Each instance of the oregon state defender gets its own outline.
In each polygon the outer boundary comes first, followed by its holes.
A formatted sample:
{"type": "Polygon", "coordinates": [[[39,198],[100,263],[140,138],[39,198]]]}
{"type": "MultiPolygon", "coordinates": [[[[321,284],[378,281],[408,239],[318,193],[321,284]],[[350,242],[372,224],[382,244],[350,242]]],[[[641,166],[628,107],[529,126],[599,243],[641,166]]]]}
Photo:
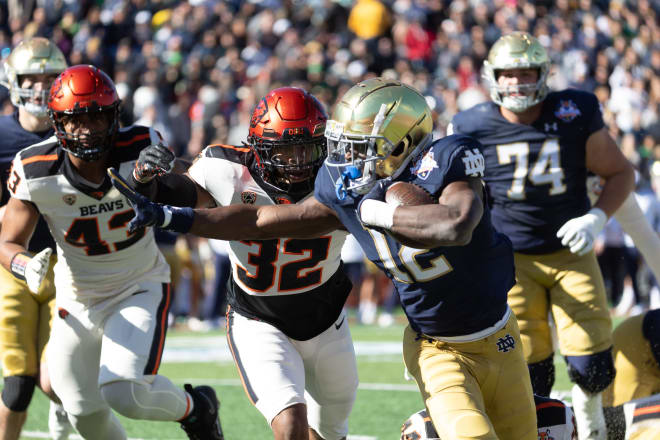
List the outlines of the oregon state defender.
{"type": "MultiPolygon", "coordinates": [[[[311,239],[277,238],[268,240],[250,239],[229,242],[228,249],[232,267],[232,276],[228,293],[227,338],[247,396],[268,421],[276,438],[337,440],[347,436],[349,415],[355,399],[358,380],[355,356],[343,306],[352,286],[341,268],[340,255],[347,232],[335,231],[316,235],[311,239]]],[[[202,207],[240,205],[249,207],[293,205],[309,197],[313,189],[314,178],[326,155],[324,132],[327,117],[320,103],[302,89],[285,87],[273,90],[258,102],[252,114],[247,144],[243,146],[213,145],[202,151],[185,176],[161,173],[169,170],[173,156],[163,147],[155,145],[144,150],[133,175],[133,186],[153,199],[177,205],[202,207]]]]}
{"type": "MultiPolygon", "coordinates": [[[[26,281],[15,278],[5,268],[0,268],[0,356],[4,380],[0,418],[0,439],[18,439],[35,386],[39,386],[49,396],[54,397],[48,377],[45,356],[55,295],[52,267],[56,258],[53,254],[46,278],[38,292],[30,293],[26,281]]],[[[18,151],[53,135],[47,112],[47,98],[51,83],[67,66],[64,56],[55,44],[44,38],[37,37],[22,42],[15,47],[5,61],[4,65],[11,102],[17,107],[13,114],[0,117],[0,153],[1,205],[5,206],[11,193],[5,189],[10,174],[11,162],[18,151]]],[[[44,221],[41,217],[27,248],[29,252],[36,254],[47,248],[54,248],[54,242],[44,221]]],[[[55,406],[51,405],[49,426],[54,439],[64,438],[68,433],[70,426],[63,411],[57,412],[55,406]]]]}
{"type": "Polygon", "coordinates": [[[211,387],[186,387],[185,391],[158,374],[164,341],[170,300],[169,269],[155,243],[153,231],[142,228],[129,234],[126,227],[133,214],[127,200],[112,187],[104,172],[110,164],[128,175],[143,147],[159,140],[159,135],[151,128],[136,126],[120,129],[118,119],[120,101],[113,83],[107,75],[93,66],[79,65],[65,69],[57,78],[50,89],[48,109],[55,135],[19,152],[14,160],[8,186],[11,195],[0,235],[0,263],[16,277],[25,279],[33,291],[41,284],[47,264],[40,253],[33,257],[26,253],[26,243],[42,214],[56,242],[59,258],[54,267],[57,315],[54,319],[48,353],[48,363],[53,387],[79,433],[86,439],[125,440],[126,435],[112,409],[130,418],[179,421],[191,438],[222,439],[217,416],[217,400],[211,387]]]}
{"type": "Polygon", "coordinates": [[[526,358],[529,366],[535,393],[547,396],[554,382],[553,347],[547,313],[551,313],[557,329],[559,349],[567,361],[570,378],[574,383],[573,398],[581,438],[602,439],[605,435],[599,395],[613,379],[615,372],[611,354],[611,325],[602,276],[592,250],[593,242],[607,220],[628,196],[633,186],[633,170],[605,129],[597,98],[593,94],[575,90],[549,92],[546,82],[550,67],[548,55],[537,39],[526,33],[515,32],[501,38],[494,44],[484,65],[492,100],[457,114],[452,121],[452,132],[470,135],[481,142],[486,163],[485,180],[493,207],[493,224],[512,240],[515,252],[516,284],[509,293],[508,301],[519,320],[526,358]],[[602,177],[606,182],[599,197],[592,208],[587,195],[586,180],[588,170],[602,177]]]}

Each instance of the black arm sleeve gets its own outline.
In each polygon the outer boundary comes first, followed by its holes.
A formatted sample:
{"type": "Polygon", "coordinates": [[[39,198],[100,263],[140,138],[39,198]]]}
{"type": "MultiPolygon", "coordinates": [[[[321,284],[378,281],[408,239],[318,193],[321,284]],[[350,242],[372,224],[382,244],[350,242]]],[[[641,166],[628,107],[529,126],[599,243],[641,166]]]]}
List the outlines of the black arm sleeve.
{"type": "Polygon", "coordinates": [[[137,181],[131,172],[129,182],[136,191],[153,201],[165,204],[182,207],[195,207],[197,202],[197,195],[196,184],[188,177],[180,174],[170,173],[158,176],[145,184],[137,181]]]}

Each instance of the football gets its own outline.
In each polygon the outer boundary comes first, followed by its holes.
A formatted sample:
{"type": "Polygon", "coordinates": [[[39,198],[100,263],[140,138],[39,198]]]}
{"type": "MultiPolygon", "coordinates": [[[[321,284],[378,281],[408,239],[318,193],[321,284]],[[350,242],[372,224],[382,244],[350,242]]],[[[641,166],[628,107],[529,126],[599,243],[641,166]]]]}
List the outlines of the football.
{"type": "Polygon", "coordinates": [[[415,184],[404,182],[394,182],[387,190],[385,196],[385,201],[390,204],[405,206],[413,206],[438,203],[430,194],[430,193],[421,187],[415,184]]]}

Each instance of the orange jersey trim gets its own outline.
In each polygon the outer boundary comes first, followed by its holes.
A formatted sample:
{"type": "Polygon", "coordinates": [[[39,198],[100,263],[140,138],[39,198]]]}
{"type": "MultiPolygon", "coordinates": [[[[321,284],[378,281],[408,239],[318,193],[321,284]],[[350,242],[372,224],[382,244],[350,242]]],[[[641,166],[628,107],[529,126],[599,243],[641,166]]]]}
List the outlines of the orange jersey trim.
{"type": "Polygon", "coordinates": [[[230,149],[235,150],[241,152],[250,152],[250,148],[238,147],[229,145],[221,144],[211,144],[213,145],[209,145],[209,147],[218,147],[230,149]]]}
{"type": "Polygon", "coordinates": [[[653,406],[645,407],[636,409],[633,413],[634,416],[638,416],[655,413],[660,413],[660,405],[655,405],[653,406]]]}
{"type": "Polygon", "coordinates": [[[537,411],[544,408],[551,407],[558,407],[563,408],[566,406],[561,403],[557,402],[544,402],[537,405],[536,406],[537,411]]]}
{"type": "Polygon", "coordinates": [[[24,165],[25,165],[36,162],[45,161],[53,161],[58,159],[58,155],[57,154],[53,154],[51,155],[43,155],[35,156],[25,159],[20,162],[24,165]]]}
{"type": "Polygon", "coordinates": [[[116,142],[115,145],[117,147],[122,147],[130,145],[135,142],[151,137],[149,133],[147,133],[143,134],[137,135],[130,139],[126,141],[116,142]]]}

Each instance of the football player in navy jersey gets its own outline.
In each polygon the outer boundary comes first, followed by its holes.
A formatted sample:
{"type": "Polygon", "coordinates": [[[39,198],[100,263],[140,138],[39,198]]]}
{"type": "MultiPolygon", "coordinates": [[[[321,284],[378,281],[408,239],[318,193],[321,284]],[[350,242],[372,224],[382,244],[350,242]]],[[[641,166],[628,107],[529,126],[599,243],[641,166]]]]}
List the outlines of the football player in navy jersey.
{"type": "MultiPolygon", "coordinates": [[[[54,439],[65,439],[71,429],[62,406],[54,403],[57,399],[51,387],[47,369],[46,348],[50,332],[50,320],[55,301],[52,267],[56,257],[45,258],[49,265],[47,277],[39,291],[31,294],[25,281],[17,279],[0,266],[0,353],[4,383],[0,407],[0,439],[18,439],[27,416],[27,408],[31,400],[35,386],[39,386],[52,400],[49,417],[49,430],[54,439]]],[[[65,58],[57,46],[44,38],[36,37],[17,44],[3,64],[11,101],[17,108],[13,114],[0,117],[0,170],[1,218],[10,194],[2,189],[6,186],[12,161],[17,152],[52,135],[52,131],[46,109],[48,93],[51,83],[67,66],[65,58]]],[[[28,246],[29,251],[38,254],[47,248],[54,248],[54,242],[44,221],[41,217],[28,246]]]]}
{"type": "Polygon", "coordinates": [[[127,175],[131,171],[142,148],[161,139],[155,130],[141,126],[119,127],[119,98],[112,80],[98,68],[86,64],[66,68],[53,82],[48,97],[48,112],[53,135],[18,152],[13,161],[7,188],[10,194],[0,234],[0,264],[16,278],[25,281],[31,292],[38,293],[48,268],[49,247],[33,257],[26,246],[42,214],[57,245],[59,258],[55,266],[56,309],[48,347],[48,366],[53,389],[61,400],[70,420],[84,439],[105,440],[124,440],[126,434],[113,410],[133,419],[179,421],[190,439],[223,440],[218,417],[218,401],[212,387],[185,385],[183,389],[158,373],[167,327],[167,316],[171,299],[169,287],[169,269],[154,240],[153,230],[143,228],[128,234],[127,227],[133,213],[124,197],[113,188],[105,172],[108,166],[116,167],[127,175]]]}
{"type": "Polygon", "coordinates": [[[511,241],[493,228],[481,178],[484,162],[478,142],[466,136],[452,136],[433,142],[431,112],[423,96],[413,89],[396,81],[373,78],[355,85],[341,98],[326,129],[328,157],[316,178],[314,196],[296,204],[258,207],[244,204],[212,209],[190,210],[152,203],[118,181],[113,182],[133,201],[137,216],[132,220],[134,227],[148,224],[223,239],[261,239],[281,236],[306,238],[344,227],[355,236],[368,256],[394,283],[409,322],[404,335],[403,351],[406,368],[416,380],[428,411],[440,436],[449,439],[537,439],[536,412],[516,319],[506,302],[507,292],[515,282],[511,241]],[[388,185],[398,181],[414,183],[429,192],[439,202],[420,206],[397,206],[383,202],[388,185]]]}
{"type": "Polygon", "coordinates": [[[634,185],[633,170],[605,129],[597,99],[593,94],[575,90],[549,92],[546,82],[550,66],[548,55],[537,39],[526,33],[516,32],[502,37],[494,44],[484,65],[485,75],[490,84],[492,100],[457,114],[452,121],[450,131],[471,136],[480,141],[486,164],[485,180],[492,206],[493,225],[512,240],[515,252],[516,284],[509,294],[509,303],[518,319],[535,392],[547,396],[554,382],[553,347],[548,316],[551,312],[557,330],[559,347],[567,362],[570,378],[574,382],[573,397],[580,439],[601,439],[605,436],[600,394],[616,375],[611,354],[611,325],[602,276],[592,249],[594,240],[606,222],[628,196],[634,185]],[[588,170],[604,179],[602,192],[592,207],[587,196],[586,180],[588,170]]]}

